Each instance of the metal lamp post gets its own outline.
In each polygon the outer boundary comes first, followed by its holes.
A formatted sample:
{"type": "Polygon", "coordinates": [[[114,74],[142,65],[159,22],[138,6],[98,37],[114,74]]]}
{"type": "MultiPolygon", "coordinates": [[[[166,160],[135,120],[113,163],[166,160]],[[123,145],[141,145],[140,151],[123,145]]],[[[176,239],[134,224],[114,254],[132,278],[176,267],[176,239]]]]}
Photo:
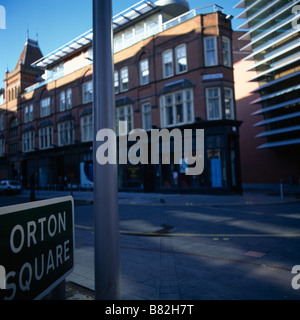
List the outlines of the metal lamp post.
{"type": "Polygon", "coordinates": [[[112,43],[112,0],[93,0],[93,82],[94,88],[93,92],[94,96],[93,104],[94,124],[94,143],[93,148],[94,170],[94,215],[95,237],[95,296],[96,300],[116,300],[120,299],[120,255],[119,232],[118,197],[117,174],[117,166],[110,164],[101,165],[96,162],[96,153],[99,142],[96,141],[97,132],[102,129],[115,129],[115,103],[113,85],[113,66],[112,43]]]}

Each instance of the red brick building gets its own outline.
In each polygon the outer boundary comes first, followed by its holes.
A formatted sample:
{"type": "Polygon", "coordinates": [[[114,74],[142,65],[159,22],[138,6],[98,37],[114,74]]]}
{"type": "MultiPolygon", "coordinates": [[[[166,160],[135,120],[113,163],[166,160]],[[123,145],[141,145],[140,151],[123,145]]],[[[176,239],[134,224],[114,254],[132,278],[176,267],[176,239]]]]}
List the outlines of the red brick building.
{"type": "MultiPolygon", "coordinates": [[[[232,31],[230,19],[219,6],[213,6],[190,10],[187,1],[164,1],[152,3],[143,1],[114,17],[114,47],[116,110],[116,121],[128,121],[127,133],[134,128],[142,128],[149,132],[154,128],[201,129],[205,130],[204,172],[197,176],[186,176],[184,166],[176,165],[119,165],[119,189],[170,192],[241,192],[239,144],[239,128],[241,123],[236,116],[233,69],[232,40],[232,31]]],[[[24,50],[32,53],[32,61],[25,62],[28,69],[20,70],[26,65],[23,61],[15,70],[6,74],[5,103],[0,106],[0,117],[3,121],[0,134],[3,151],[0,155],[0,178],[22,178],[26,186],[33,171],[38,173],[40,187],[68,184],[86,186],[92,179],[92,142],[93,138],[92,115],[93,88],[92,81],[92,29],[62,47],[43,57],[36,42],[27,40],[24,50]]],[[[123,129],[116,127],[117,134],[123,129]]]]}

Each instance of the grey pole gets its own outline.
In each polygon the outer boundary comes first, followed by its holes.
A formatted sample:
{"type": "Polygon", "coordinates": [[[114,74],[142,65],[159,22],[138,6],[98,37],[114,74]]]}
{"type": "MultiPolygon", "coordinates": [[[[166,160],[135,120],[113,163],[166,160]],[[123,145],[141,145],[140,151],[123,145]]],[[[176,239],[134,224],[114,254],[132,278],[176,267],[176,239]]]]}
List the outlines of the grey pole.
{"type": "Polygon", "coordinates": [[[119,231],[118,198],[117,173],[117,166],[110,164],[100,165],[96,160],[96,153],[97,149],[101,143],[96,141],[97,132],[102,129],[115,129],[115,106],[113,86],[113,66],[112,43],[112,4],[111,0],[93,0],[93,68],[94,102],[93,106],[94,122],[94,143],[93,147],[94,171],[94,216],[95,238],[95,300],[116,300],[120,299],[120,254],[119,231]]]}

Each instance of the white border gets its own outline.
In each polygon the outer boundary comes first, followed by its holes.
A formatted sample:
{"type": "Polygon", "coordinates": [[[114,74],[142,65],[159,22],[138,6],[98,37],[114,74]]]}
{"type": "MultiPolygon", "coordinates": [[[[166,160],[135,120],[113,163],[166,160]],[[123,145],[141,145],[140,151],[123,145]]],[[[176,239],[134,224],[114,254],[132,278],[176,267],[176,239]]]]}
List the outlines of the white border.
{"type": "Polygon", "coordinates": [[[63,202],[71,201],[72,205],[72,227],[73,233],[72,231],[73,243],[73,264],[72,268],[63,275],[37,296],[33,300],[40,300],[51,291],[66,278],[69,274],[73,272],[74,268],[75,254],[75,235],[74,231],[75,227],[74,218],[74,200],[72,196],[66,196],[64,197],[56,198],[38,201],[25,203],[16,205],[8,206],[0,208],[0,216],[7,214],[14,213],[25,210],[37,208],[49,205],[62,203],[63,202]]]}

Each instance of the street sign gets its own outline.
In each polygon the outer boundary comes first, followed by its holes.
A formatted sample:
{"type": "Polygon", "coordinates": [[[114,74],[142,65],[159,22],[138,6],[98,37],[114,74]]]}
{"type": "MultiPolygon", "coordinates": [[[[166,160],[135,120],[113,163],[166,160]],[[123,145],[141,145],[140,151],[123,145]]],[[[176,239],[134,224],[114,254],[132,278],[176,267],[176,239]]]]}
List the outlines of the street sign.
{"type": "Polygon", "coordinates": [[[27,300],[40,299],[48,293],[64,280],[66,276],[72,272],[74,265],[74,204],[72,196],[64,197],[0,208],[0,264],[5,268],[6,274],[6,291],[4,297],[5,300],[27,300]]]}

